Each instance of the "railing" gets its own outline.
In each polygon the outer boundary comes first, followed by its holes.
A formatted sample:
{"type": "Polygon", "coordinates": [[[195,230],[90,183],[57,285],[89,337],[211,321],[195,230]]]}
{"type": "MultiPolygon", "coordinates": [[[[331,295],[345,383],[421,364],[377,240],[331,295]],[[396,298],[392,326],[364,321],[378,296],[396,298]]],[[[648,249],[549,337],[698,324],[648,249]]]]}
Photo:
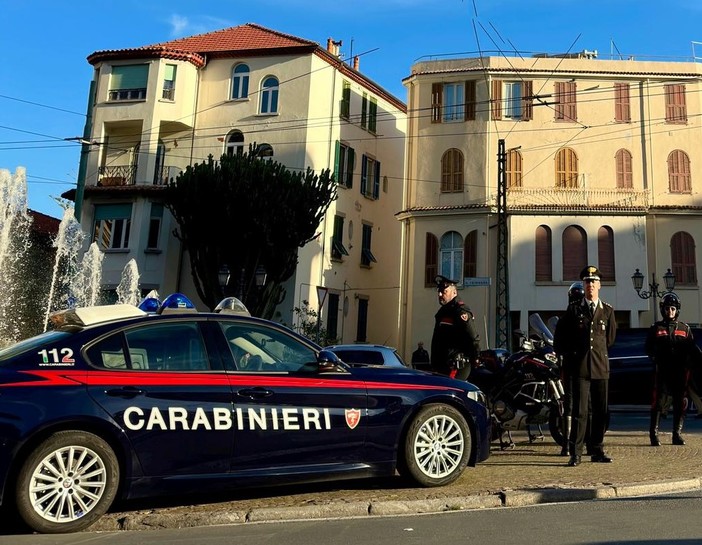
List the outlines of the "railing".
{"type": "Polygon", "coordinates": [[[134,185],[135,183],[137,165],[120,165],[118,166],[107,166],[99,167],[98,174],[99,175],[98,182],[98,186],[115,186],[134,185]]]}
{"type": "Polygon", "coordinates": [[[132,89],[121,89],[109,90],[108,97],[108,101],[122,101],[141,100],[145,100],[146,96],[146,88],[136,88],[132,89]]]}
{"type": "Polygon", "coordinates": [[[166,185],[174,180],[183,170],[181,167],[175,166],[170,166],[164,165],[159,169],[155,172],[154,179],[154,185],[166,185]]]}
{"type": "Polygon", "coordinates": [[[548,211],[563,211],[588,209],[626,211],[642,211],[647,209],[649,205],[649,192],[645,190],[623,189],[592,189],[570,188],[530,188],[512,187],[507,190],[507,209],[522,209],[535,208],[548,211]]]}

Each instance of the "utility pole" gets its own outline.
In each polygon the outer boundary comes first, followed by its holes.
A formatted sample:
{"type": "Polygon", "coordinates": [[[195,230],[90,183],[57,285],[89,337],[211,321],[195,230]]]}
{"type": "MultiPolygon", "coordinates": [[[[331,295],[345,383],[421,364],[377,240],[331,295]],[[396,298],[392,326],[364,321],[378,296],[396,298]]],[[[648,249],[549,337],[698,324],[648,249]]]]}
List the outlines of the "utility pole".
{"type": "Polygon", "coordinates": [[[507,191],[506,182],[506,162],[505,139],[498,139],[498,176],[497,185],[498,189],[497,204],[497,249],[496,278],[496,323],[495,346],[499,348],[510,349],[509,335],[511,330],[510,318],[508,254],[508,229],[506,195],[507,191]]]}

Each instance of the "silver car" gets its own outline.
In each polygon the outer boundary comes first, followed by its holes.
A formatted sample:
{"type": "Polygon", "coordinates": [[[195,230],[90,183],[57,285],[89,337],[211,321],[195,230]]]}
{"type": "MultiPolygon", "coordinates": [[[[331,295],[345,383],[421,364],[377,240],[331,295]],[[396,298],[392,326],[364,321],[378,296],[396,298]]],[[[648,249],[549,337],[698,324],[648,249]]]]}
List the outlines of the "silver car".
{"type": "Polygon", "coordinates": [[[398,353],[395,348],[381,345],[369,344],[343,344],[327,347],[325,348],[333,352],[344,362],[350,365],[358,364],[382,366],[411,368],[411,365],[407,364],[398,353]]]}

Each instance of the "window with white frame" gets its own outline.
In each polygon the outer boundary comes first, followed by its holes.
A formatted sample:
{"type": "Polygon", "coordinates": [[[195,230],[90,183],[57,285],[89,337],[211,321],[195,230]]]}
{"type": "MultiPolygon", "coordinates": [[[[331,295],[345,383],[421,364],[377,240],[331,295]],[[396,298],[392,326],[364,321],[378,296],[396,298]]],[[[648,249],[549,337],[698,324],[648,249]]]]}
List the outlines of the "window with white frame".
{"type": "Polygon", "coordinates": [[[353,178],[353,172],[355,160],[355,153],[354,149],[344,143],[337,140],[336,142],[335,161],[335,167],[334,171],[336,175],[336,180],[339,185],[348,188],[352,188],[353,178]]]}
{"type": "Polygon", "coordinates": [[[230,156],[237,155],[242,155],[244,152],[244,136],[242,132],[238,130],[233,130],[227,135],[226,142],[226,154],[230,156]]]}
{"type": "Polygon", "coordinates": [[[261,92],[260,114],[274,114],[278,112],[279,84],[277,78],[270,76],[263,80],[261,92]]]}
{"type": "Polygon", "coordinates": [[[450,231],[443,235],[440,242],[440,274],[448,278],[455,280],[462,285],[463,281],[462,266],[463,268],[463,240],[460,234],[454,231],[450,231]]]}
{"type": "Polygon", "coordinates": [[[175,86],[177,66],[172,64],[167,64],[165,67],[164,76],[162,98],[166,100],[174,100],[175,96],[175,86]]]}
{"type": "Polygon", "coordinates": [[[503,108],[503,117],[509,119],[522,119],[522,105],[523,91],[521,82],[505,82],[504,85],[503,108]]]}
{"type": "Polygon", "coordinates": [[[231,98],[235,100],[248,98],[249,78],[249,68],[247,64],[241,63],[233,67],[232,75],[231,98]]]}
{"type": "Polygon", "coordinates": [[[380,192],[380,162],[373,158],[364,154],[362,158],[361,186],[360,191],[362,195],[371,199],[378,199],[380,192]]]}
{"type": "Polygon", "coordinates": [[[453,122],[464,121],[465,117],[465,106],[464,83],[458,83],[444,84],[443,91],[443,122],[453,122]]]}
{"type": "Polygon", "coordinates": [[[96,205],[95,212],[93,239],[102,250],[119,249],[127,249],[129,245],[129,238],[131,223],[131,218],[132,204],[110,204],[108,205],[96,205]]]}
{"type": "Polygon", "coordinates": [[[163,213],[163,204],[159,203],[152,203],[149,224],[146,250],[155,250],[159,249],[160,230],[161,228],[163,213]]]}

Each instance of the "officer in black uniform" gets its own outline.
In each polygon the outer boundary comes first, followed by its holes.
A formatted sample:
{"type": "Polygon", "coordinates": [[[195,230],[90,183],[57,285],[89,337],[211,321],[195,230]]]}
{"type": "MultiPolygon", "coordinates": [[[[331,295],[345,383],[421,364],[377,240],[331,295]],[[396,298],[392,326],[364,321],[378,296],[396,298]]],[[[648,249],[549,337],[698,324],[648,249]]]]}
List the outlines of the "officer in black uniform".
{"type": "Polygon", "coordinates": [[[655,364],[655,379],[652,399],[650,429],[650,441],[652,446],[661,446],[658,431],[662,408],[662,401],[666,394],[671,396],[673,401],[673,426],[672,445],[684,445],[685,442],[681,434],[684,420],[684,404],[690,368],[694,360],[699,358],[699,352],[689,325],[677,319],[682,305],[676,294],[670,292],[663,295],[659,305],[662,319],[653,324],[649,330],[645,345],[646,352],[655,364]]]}
{"type": "Polygon", "coordinates": [[[591,430],[591,462],[608,463],[613,460],[605,454],[603,444],[608,412],[608,388],[609,370],[608,349],[614,342],[616,335],[616,322],[612,306],[599,299],[601,273],[595,266],[587,266],[580,273],[586,293],[581,304],[570,306],[559,324],[554,341],[554,346],[559,356],[563,358],[564,372],[572,377],[572,429],[569,442],[570,452],[569,466],[576,466],[580,464],[585,442],[589,405],[592,411],[591,430]]]}
{"type": "Polygon", "coordinates": [[[438,299],[441,306],[435,316],[435,324],[431,346],[431,361],[432,371],[463,380],[467,379],[470,373],[472,364],[477,361],[480,348],[479,337],[475,329],[473,313],[458,296],[456,282],[440,275],[435,278],[438,295],[438,299]]]}

